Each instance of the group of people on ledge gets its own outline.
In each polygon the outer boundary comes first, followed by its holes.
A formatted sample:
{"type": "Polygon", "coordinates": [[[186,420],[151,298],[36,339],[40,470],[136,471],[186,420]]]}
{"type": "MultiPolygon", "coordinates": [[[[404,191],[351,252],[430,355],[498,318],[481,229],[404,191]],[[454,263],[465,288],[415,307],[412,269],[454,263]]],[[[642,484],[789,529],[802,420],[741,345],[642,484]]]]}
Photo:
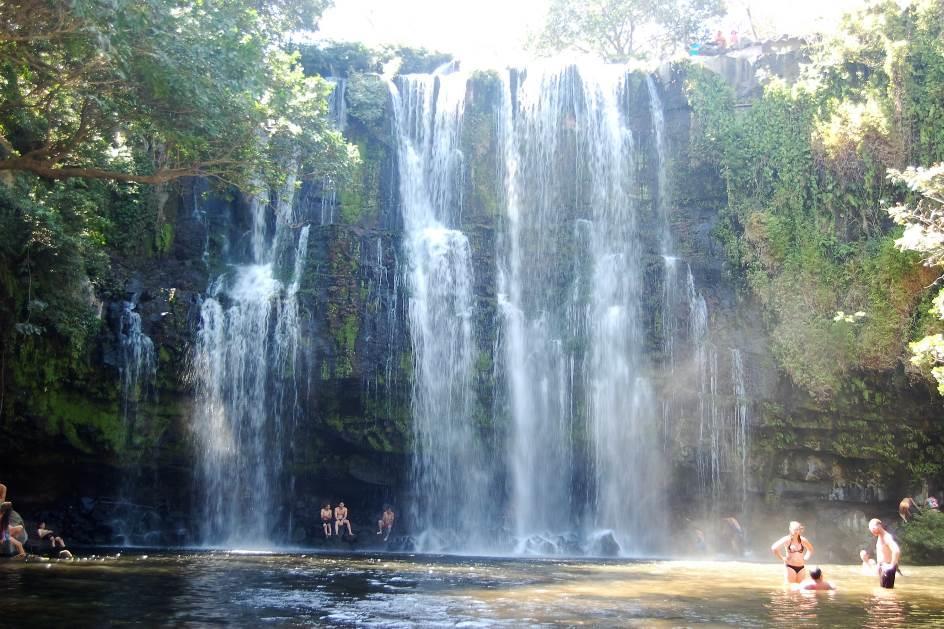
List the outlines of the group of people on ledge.
{"type": "MultiPolygon", "coordinates": [[[[0,554],[13,555],[15,559],[23,559],[27,558],[26,547],[29,538],[25,522],[20,514],[14,510],[12,502],[6,500],[7,496],[7,486],[0,482],[0,554]]],[[[37,531],[38,537],[45,547],[40,549],[40,552],[56,553],[58,548],[58,559],[73,559],[72,553],[66,549],[64,540],[51,529],[46,528],[46,524],[44,520],[38,524],[37,531]]]]}
{"type": "Polygon", "coordinates": [[[730,35],[726,38],[722,30],[717,30],[714,40],[706,42],[692,42],[689,46],[689,53],[691,56],[706,55],[717,55],[729,50],[734,50],[750,43],[749,40],[742,41],[736,30],[730,31],[730,35]]]}
{"type": "MultiPolygon", "coordinates": [[[[341,536],[344,528],[346,528],[348,537],[354,537],[348,509],[342,500],[333,509],[329,502],[323,503],[320,513],[324,535],[326,539],[335,536],[341,536]]],[[[394,525],[395,513],[390,505],[385,505],[383,512],[378,522],[377,535],[383,535],[383,541],[387,541],[394,525]]]]}
{"type": "MultiPolygon", "coordinates": [[[[811,590],[835,590],[835,586],[823,578],[822,570],[816,566],[808,570],[806,563],[814,553],[813,544],[803,534],[805,529],[800,522],[792,521],[789,525],[789,533],[772,544],[771,550],[776,557],[784,563],[785,575],[785,582],[796,589],[811,590]]],[[[900,572],[899,564],[901,552],[897,543],[878,518],[874,518],[868,523],[869,531],[876,539],[875,559],[871,558],[867,550],[860,550],[861,572],[868,576],[877,575],[881,588],[894,589],[896,574],[900,572]]]]}

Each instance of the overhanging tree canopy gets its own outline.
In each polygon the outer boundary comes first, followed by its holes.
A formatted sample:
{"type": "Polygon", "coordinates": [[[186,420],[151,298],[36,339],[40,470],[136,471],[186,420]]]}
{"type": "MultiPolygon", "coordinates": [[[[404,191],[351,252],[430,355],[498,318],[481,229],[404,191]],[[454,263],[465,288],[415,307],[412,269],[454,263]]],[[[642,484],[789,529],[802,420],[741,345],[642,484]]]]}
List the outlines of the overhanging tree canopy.
{"type": "Polygon", "coordinates": [[[286,165],[280,154],[303,158],[305,168],[329,174],[345,161],[347,150],[339,135],[330,129],[325,118],[327,84],[317,78],[305,78],[291,56],[281,51],[283,33],[312,26],[330,0],[239,0],[224,2],[199,0],[0,0],[0,170],[27,172],[53,179],[81,177],[156,184],[191,175],[211,176],[236,185],[246,185],[252,177],[278,175],[286,165]]]}

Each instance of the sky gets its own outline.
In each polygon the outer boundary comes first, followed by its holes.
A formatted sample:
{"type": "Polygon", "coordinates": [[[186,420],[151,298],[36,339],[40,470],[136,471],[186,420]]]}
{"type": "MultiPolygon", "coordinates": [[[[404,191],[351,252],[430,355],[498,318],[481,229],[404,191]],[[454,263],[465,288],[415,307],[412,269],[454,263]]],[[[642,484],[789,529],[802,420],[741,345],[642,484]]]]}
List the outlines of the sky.
{"type": "MultiPolygon", "coordinates": [[[[335,6],[323,15],[318,39],[345,41],[360,41],[370,45],[387,44],[401,44],[448,52],[462,58],[511,61],[527,57],[526,48],[528,37],[540,29],[547,0],[335,0],[335,6]]],[[[734,28],[743,34],[749,32],[746,9],[750,8],[755,24],[762,36],[772,33],[802,34],[827,29],[836,23],[845,11],[864,6],[867,0],[728,0],[729,15],[711,28],[722,28],[727,33],[734,28]]]]}

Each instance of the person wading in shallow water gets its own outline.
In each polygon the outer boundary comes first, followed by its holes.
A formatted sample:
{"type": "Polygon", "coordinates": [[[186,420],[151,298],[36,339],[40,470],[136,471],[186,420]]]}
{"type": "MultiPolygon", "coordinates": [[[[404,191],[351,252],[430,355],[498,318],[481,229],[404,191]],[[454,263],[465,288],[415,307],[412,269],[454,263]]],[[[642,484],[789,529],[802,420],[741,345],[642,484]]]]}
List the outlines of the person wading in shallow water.
{"type": "Polygon", "coordinates": [[[806,590],[834,590],[836,589],[834,585],[823,578],[822,569],[815,567],[810,570],[810,577],[799,586],[799,589],[806,590]]]}
{"type": "Polygon", "coordinates": [[[869,521],[869,530],[876,538],[876,559],[878,563],[878,571],[879,581],[882,588],[890,589],[894,588],[895,580],[901,554],[899,546],[892,536],[884,527],[881,521],[876,518],[869,521]]]}
{"type": "Polygon", "coordinates": [[[796,584],[801,583],[806,575],[805,564],[813,554],[813,545],[802,534],[804,527],[797,520],[789,523],[789,534],[776,541],[771,547],[773,554],[785,564],[785,579],[787,584],[796,584]]]}

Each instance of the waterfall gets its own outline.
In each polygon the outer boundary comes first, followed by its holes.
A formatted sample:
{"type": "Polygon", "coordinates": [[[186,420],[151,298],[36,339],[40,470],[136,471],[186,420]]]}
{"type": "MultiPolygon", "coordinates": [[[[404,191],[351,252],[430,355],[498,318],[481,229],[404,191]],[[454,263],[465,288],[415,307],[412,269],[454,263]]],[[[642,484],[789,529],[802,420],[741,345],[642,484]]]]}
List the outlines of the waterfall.
{"type": "Polygon", "coordinates": [[[662,469],[657,415],[643,351],[641,303],[643,241],[638,214],[636,174],[637,147],[624,109],[627,71],[617,66],[542,67],[511,75],[505,85],[501,121],[507,219],[499,259],[499,304],[503,315],[504,355],[512,420],[509,454],[512,517],[516,536],[523,538],[587,528],[610,531],[626,553],[642,552],[660,533],[648,525],[659,508],[662,469]],[[576,482],[583,472],[576,456],[575,438],[588,443],[588,494],[581,498],[576,482]]]}
{"type": "Polygon", "coordinates": [[[732,347],[731,352],[732,378],[734,399],[734,415],[733,438],[735,465],[735,487],[738,493],[738,512],[743,513],[747,505],[748,477],[748,472],[747,468],[749,445],[750,405],[748,395],[747,380],[741,350],[732,347]]]}
{"type": "Polygon", "coordinates": [[[198,471],[198,493],[203,525],[202,541],[209,544],[232,543],[263,546],[269,543],[272,522],[281,520],[281,506],[286,493],[281,463],[287,449],[286,438],[296,417],[300,326],[297,293],[307,250],[308,226],[295,231],[293,207],[295,180],[290,177],[282,186],[272,204],[257,196],[250,202],[249,261],[233,265],[212,281],[200,309],[201,320],[190,372],[196,391],[194,430],[201,453],[198,471]],[[286,286],[280,278],[284,269],[291,269],[286,286]]]}
{"type": "Polygon", "coordinates": [[[558,259],[556,238],[578,240],[580,226],[589,226],[589,221],[577,222],[561,215],[563,191],[548,185],[534,185],[534,178],[553,174],[551,161],[564,140],[555,120],[565,105],[563,83],[574,79],[562,72],[530,75],[513,95],[511,81],[504,81],[500,126],[505,174],[507,230],[503,251],[499,251],[498,298],[503,321],[503,346],[512,421],[507,459],[510,472],[510,509],[512,530],[521,551],[533,536],[542,538],[574,530],[577,523],[571,503],[574,469],[571,438],[573,421],[570,379],[570,370],[575,361],[576,322],[580,309],[574,302],[580,291],[569,291],[565,282],[553,283],[551,278],[565,273],[564,266],[578,259],[558,259]],[[570,223],[570,232],[560,236],[555,230],[565,230],[570,223]],[[573,308],[559,307],[569,303],[573,308]]]}
{"type": "Polygon", "coordinates": [[[495,113],[503,210],[496,225],[496,302],[500,324],[494,347],[497,387],[493,430],[474,419],[474,365],[477,358],[471,249],[462,221],[466,163],[462,141],[469,77],[453,68],[429,76],[407,75],[390,86],[397,140],[404,262],[413,362],[413,513],[423,550],[514,550],[519,553],[598,552],[648,553],[668,542],[666,494],[671,482],[664,464],[671,443],[684,435],[691,443],[700,504],[715,504],[733,486],[746,495],[748,401],[741,352],[718,353],[710,328],[708,302],[697,286],[691,264],[674,253],[665,116],[657,85],[651,76],[640,82],[620,66],[560,66],[547,64],[499,73],[501,99],[495,113]],[[647,265],[662,256],[661,317],[651,323],[663,337],[661,359],[647,348],[647,265]],[[648,127],[630,108],[641,88],[648,96],[648,127]],[[504,520],[490,517],[492,503],[506,504],[504,520]],[[503,448],[495,457],[485,445],[498,434],[503,448]]]}
{"type": "MultiPolygon", "coordinates": [[[[149,426],[142,426],[138,420],[139,404],[153,397],[156,372],[156,357],[152,340],[143,332],[141,316],[136,310],[138,295],[134,294],[130,301],[122,301],[117,336],[119,351],[120,398],[121,418],[126,431],[125,442],[130,451],[134,451],[137,436],[148,431],[149,426]]],[[[142,499],[145,490],[142,477],[143,467],[141,460],[129,465],[119,482],[118,497],[111,522],[115,537],[124,545],[149,541],[147,535],[152,528],[144,521],[148,511],[137,504],[150,502],[142,499]]]]}
{"type": "Polygon", "coordinates": [[[136,297],[131,300],[122,302],[122,310],[119,321],[118,339],[121,352],[120,368],[122,418],[129,431],[129,440],[134,429],[133,423],[135,418],[138,403],[148,397],[156,371],[156,361],[153,342],[142,330],[142,323],[140,315],[136,310],[136,297]]]}
{"type": "MultiPolygon", "coordinates": [[[[334,129],[343,133],[347,125],[347,104],[346,99],[347,79],[338,77],[327,77],[327,81],[332,88],[328,98],[328,117],[334,129]]],[[[337,191],[337,186],[334,180],[328,176],[324,176],[321,181],[321,197],[319,223],[321,225],[333,224],[335,220],[335,210],[338,204],[337,191]]]]}
{"type": "Polygon", "coordinates": [[[472,548],[490,533],[487,523],[488,473],[483,443],[471,416],[472,374],[474,360],[472,274],[469,240],[459,228],[462,205],[461,185],[464,161],[459,144],[465,102],[466,76],[458,72],[450,74],[403,76],[390,89],[393,104],[404,234],[405,277],[409,294],[408,309],[412,347],[414,380],[412,393],[414,457],[412,472],[413,522],[422,535],[419,545],[426,550],[443,546],[472,548]],[[458,539],[433,541],[441,535],[455,535],[458,539]]]}

